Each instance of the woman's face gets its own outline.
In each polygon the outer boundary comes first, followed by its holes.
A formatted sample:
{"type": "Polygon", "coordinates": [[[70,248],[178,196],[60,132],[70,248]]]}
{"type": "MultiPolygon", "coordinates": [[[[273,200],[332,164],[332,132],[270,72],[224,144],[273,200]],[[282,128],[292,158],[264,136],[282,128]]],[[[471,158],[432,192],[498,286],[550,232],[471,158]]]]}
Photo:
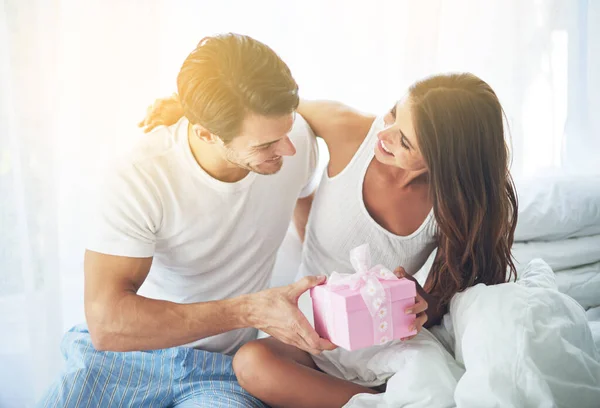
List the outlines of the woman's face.
{"type": "Polygon", "coordinates": [[[378,142],[375,148],[375,157],[381,163],[401,168],[410,171],[417,171],[426,169],[426,165],[419,149],[413,125],[410,99],[406,96],[394,106],[384,117],[385,128],[377,134],[378,142]]]}

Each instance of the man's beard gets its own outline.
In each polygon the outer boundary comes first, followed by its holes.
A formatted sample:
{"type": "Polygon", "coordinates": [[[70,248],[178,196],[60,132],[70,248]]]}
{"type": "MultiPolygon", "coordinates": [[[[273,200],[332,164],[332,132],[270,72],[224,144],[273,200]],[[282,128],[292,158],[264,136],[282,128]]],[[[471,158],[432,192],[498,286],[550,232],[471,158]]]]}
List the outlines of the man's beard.
{"type": "Polygon", "coordinates": [[[230,163],[242,169],[256,173],[262,175],[273,175],[277,173],[281,170],[283,162],[283,158],[280,156],[278,162],[271,163],[265,162],[261,163],[261,165],[265,164],[271,168],[267,169],[262,169],[259,167],[260,165],[253,165],[249,163],[245,163],[236,159],[235,155],[230,152],[226,153],[226,160],[230,163]]]}
{"type": "Polygon", "coordinates": [[[259,166],[254,166],[247,164],[246,166],[249,170],[262,175],[273,175],[277,173],[281,170],[283,162],[283,158],[279,158],[279,161],[274,163],[270,163],[271,167],[267,170],[260,169],[259,166]]]}

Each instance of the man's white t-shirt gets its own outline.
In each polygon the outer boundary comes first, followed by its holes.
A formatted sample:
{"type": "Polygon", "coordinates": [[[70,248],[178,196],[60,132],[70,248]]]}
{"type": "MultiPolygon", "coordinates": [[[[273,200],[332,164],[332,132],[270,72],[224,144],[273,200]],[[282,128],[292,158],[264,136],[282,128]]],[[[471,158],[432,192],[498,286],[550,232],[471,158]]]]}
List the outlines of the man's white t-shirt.
{"type": "MultiPolygon", "coordinates": [[[[315,170],[318,158],[316,139],[304,119],[298,115],[289,137],[297,149],[295,156],[285,157],[281,170],[274,175],[260,175],[252,172],[239,182],[225,183],[212,178],[195,161],[188,142],[188,121],[184,118],[170,127],[160,127],[142,139],[131,154],[126,156],[108,178],[97,200],[98,205],[92,221],[94,226],[87,245],[88,250],[111,255],[133,257],[154,257],[150,273],[137,293],[146,297],[181,303],[202,302],[230,298],[266,289],[269,284],[278,249],[287,231],[297,199],[312,194],[318,182],[315,170]]],[[[256,329],[241,329],[197,341],[188,345],[210,351],[230,353],[256,337],[256,329]]]]}

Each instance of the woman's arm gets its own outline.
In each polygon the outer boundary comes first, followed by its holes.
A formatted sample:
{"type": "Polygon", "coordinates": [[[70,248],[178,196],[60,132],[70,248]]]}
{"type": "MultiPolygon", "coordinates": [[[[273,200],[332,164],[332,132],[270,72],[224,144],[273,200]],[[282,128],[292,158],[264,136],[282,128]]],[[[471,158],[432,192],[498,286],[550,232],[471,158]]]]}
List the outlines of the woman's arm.
{"type": "Polygon", "coordinates": [[[146,134],[158,126],[169,126],[174,124],[184,115],[183,108],[176,93],[175,93],[168,97],[156,99],[153,104],[148,107],[146,115],[142,121],[138,123],[139,127],[143,128],[146,134]]]}
{"type": "MultiPolygon", "coordinates": [[[[376,116],[363,113],[339,102],[322,100],[318,101],[301,100],[297,112],[303,116],[317,136],[322,137],[328,145],[335,142],[339,139],[346,143],[354,141],[362,142],[376,116]]],[[[148,132],[161,125],[169,126],[177,122],[183,115],[183,109],[176,93],[168,97],[156,99],[153,104],[149,106],[145,117],[138,125],[148,132]]]]}
{"type": "Polygon", "coordinates": [[[330,158],[328,168],[328,173],[331,178],[343,170],[351,160],[354,155],[367,135],[374,120],[374,115],[362,113],[342,103],[331,101],[317,101],[301,100],[297,112],[302,115],[317,136],[323,138],[329,151],[330,158]]]}
{"type": "Polygon", "coordinates": [[[448,311],[448,305],[441,305],[439,298],[433,295],[427,294],[425,291],[423,296],[427,302],[428,306],[426,313],[428,318],[423,327],[428,328],[432,327],[436,325],[440,324],[443,317],[448,311]]]}
{"type": "Polygon", "coordinates": [[[301,198],[297,200],[296,206],[294,210],[293,217],[293,221],[297,231],[299,237],[302,243],[304,241],[306,228],[310,211],[314,197],[314,193],[307,197],[301,198]]]}
{"type": "Polygon", "coordinates": [[[427,315],[428,319],[424,326],[426,329],[436,325],[440,324],[443,317],[448,311],[448,305],[441,304],[439,296],[429,292],[432,287],[432,281],[436,275],[434,268],[437,268],[441,261],[441,253],[438,247],[438,249],[430,271],[427,277],[424,287],[426,289],[421,289],[428,304],[427,315]]]}
{"type": "Polygon", "coordinates": [[[303,116],[315,133],[318,136],[324,139],[330,149],[330,144],[340,141],[343,143],[356,142],[360,144],[368,132],[375,118],[373,114],[363,113],[340,102],[324,100],[301,100],[297,112],[303,116]]]}

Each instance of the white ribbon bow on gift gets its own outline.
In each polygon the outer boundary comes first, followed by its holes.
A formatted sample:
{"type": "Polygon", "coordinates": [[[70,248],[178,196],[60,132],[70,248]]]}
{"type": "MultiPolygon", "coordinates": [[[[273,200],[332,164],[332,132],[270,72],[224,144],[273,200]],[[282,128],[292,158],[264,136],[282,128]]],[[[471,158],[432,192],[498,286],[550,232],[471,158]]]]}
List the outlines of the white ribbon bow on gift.
{"type": "Polygon", "coordinates": [[[352,274],[341,274],[333,271],[326,284],[333,287],[342,286],[347,286],[352,290],[356,290],[360,289],[360,293],[372,317],[376,315],[386,301],[386,292],[380,281],[385,280],[398,280],[399,278],[395,276],[393,272],[381,265],[370,267],[371,263],[369,244],[364,244],[350,251],[350,257],[351,263],[356,272],[352,274]]]}

